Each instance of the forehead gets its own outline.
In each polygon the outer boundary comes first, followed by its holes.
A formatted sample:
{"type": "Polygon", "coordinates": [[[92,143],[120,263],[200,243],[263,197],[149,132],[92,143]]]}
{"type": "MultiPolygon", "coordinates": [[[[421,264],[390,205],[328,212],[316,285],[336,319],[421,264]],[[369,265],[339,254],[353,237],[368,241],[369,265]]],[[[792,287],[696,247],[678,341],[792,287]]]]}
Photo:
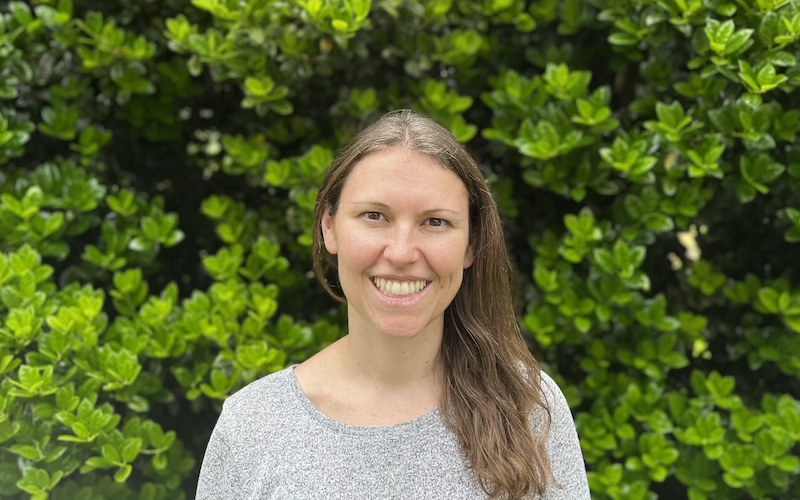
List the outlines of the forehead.
{"type": "Polygon", "coordinates": [[[404,190],[409,194],[421,194],[427,196],[439,196],[452,197],[453,195],[467,197],[467,189],[461,178],[454,172],[441,164],[434,158],[428,155],[408,150],[407,148],[393,148],[369,154],[357,162],[352,168],[343,187],[342,198],[368,192],[381,192],[398,193],[404,190]]]}

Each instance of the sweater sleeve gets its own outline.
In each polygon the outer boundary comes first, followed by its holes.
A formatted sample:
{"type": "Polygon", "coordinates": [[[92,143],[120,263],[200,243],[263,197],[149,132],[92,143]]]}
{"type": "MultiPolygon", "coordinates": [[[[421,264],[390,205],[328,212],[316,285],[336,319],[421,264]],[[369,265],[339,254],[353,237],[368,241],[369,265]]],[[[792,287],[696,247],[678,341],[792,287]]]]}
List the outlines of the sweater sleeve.
{"type": "Polygon", "coordinates": [[[223,435],[224,410],[210,437],[201,467],[195,500],[223,500],[241,498],[241,492],[237,490],[241,484],[240,477],[240,468],[236,461],[237,454],[233,451],[223,435]]]}
{"type": "Polygon", "coordinates": [[[556,488],[551,488],[541,500],[587,500],[591,499],[583,457],[573,418],[564,394],[553,380],[542,371],[542,383],[546,401],[549,405],[552,418],[550,435],[548,445],[554,474],[557,484],[556,488]]]}

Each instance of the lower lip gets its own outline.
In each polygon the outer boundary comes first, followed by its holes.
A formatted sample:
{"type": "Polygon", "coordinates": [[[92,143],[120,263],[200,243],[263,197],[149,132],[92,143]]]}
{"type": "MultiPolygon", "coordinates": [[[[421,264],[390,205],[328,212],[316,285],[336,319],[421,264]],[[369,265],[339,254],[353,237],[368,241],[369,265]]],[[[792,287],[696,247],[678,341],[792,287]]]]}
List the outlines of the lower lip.
{"type": "Polygon", "coordinates": [[[372,280],[369,280],[373,288],[382,302],[387,305],[397,307],[404,307],[411,306],[419,302],[431,286],[431,281],[421,290],[415,294],[399,297],[394,297],[386,295],[382,292],[372,280]]]}

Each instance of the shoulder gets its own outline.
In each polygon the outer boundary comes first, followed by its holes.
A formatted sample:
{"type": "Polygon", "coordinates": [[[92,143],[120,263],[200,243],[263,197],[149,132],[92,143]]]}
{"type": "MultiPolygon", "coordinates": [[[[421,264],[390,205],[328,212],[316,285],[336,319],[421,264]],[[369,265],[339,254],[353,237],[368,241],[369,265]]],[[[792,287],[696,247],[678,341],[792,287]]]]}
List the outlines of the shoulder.
{"type": "Polygon", "coordinates": [[[288,367],[280,371],[270,374],[252,382],[234,393],[225,400],[225,406],[235,406],[246,405],[256,400],[261,400],[264,395],[275,394],[284,394],[291,391],[292,387],[291,381],[292,373],[291,374],[292,367],[288,367]]]}
{"type": "Polygon", "coordinates": [[[520,368],[528,381],[531,389],[538,392],[541,405],[539,408],[540,412],[542,407],[552,414],[554,421],[557,414],[559,416],[569,415],[571,421],[571,412],[569,405],[563,392],[554,379],[543,370],[537,366],[534,374],[524,363],[520,363],[520,368]]]}
{"type": "Polygon", "coordinates": [[[531,423],[536,433],[552,433],[554,429],[565,424],[574,427],[574,423],[571,411],[569,405],[563,392],[557,383],[545,372],[539,369],[537,378],[529,376],[529,380],[533,389],[539,391],[540,405],[535,408],[531,415],[531,423]]]}
{"type": "Polygon", "coordinates": [[[568,403],[563,392],[557,383],[544,371],[540,371],[541,381],[541,390],[545,405],[552,411],[557,411],[561,412],[565,411],[570,412],[568,403]]]}
{"type": "Polygon", "coordinates": [[[221,431],[226,435],[236,435],[243,429],[258,422],[260,426],[273,419],[284,418],[290,411],[296,399],[293,395],[294,390],[292,368],[290,367],[252,382],[230,396],[225,400],[218,422],[221,431]]]}
{"type": "Polygon", "coordinates": [[[287,402],[297,399],[290,396],[292,383],[290,368],[264,377],[249,384],[226,399],[205,451],[198,482],[196,498],[206,500],[253,498],[255,489],[259,484],[254,478],[265,477],[259,473],[268,464],[274,464],[275,451],[283,445],[275,437],[280,437],[280,428],[284,421],[287,402]]]}
{"type": "Polygon", "coordinates": [[[548,439],[548,446],[554,475],[558,487],[549,491],[545,496],[543,500],[587,500],[591,497],[589,491],[584,460],[571,409],[563,392],[556,382],[546,372],[541,371],[541,383],[543,402],[550,414],[550,422],[548,439]]]}
{"type": "Polygon", "coordinates": [[[550,428],[550,433],[569,432],[574,432],[575,426],[573,414],[565,395],[563,391],[553,378],[543,371],[540,371],[540,380],[541,400],[542,406],[549,412],[550,428]]]}

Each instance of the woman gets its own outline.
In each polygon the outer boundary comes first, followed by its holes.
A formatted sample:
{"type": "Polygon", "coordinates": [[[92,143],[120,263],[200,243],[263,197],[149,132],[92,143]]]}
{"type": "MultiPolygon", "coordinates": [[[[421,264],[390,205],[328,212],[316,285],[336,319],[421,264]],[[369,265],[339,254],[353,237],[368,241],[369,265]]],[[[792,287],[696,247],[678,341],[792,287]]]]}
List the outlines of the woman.
{"type": "Polygon", "coordinates": [[[511,304],[509,263],[497,208],[484,179],[472,158],[451,134],[430,119],[410,111],[391,112],[357,136],[335,159],[319,192],[315,216],[315,268],[329,294],[348,304],[348,335],[304,363],[252,383],[227,399],[208,446],[198,485],[197,499],[436,499],[529,498],[582,500],[590,498],[581,452],[570,411],[560,390],[540,369],[522,340],[511,304]]]}

